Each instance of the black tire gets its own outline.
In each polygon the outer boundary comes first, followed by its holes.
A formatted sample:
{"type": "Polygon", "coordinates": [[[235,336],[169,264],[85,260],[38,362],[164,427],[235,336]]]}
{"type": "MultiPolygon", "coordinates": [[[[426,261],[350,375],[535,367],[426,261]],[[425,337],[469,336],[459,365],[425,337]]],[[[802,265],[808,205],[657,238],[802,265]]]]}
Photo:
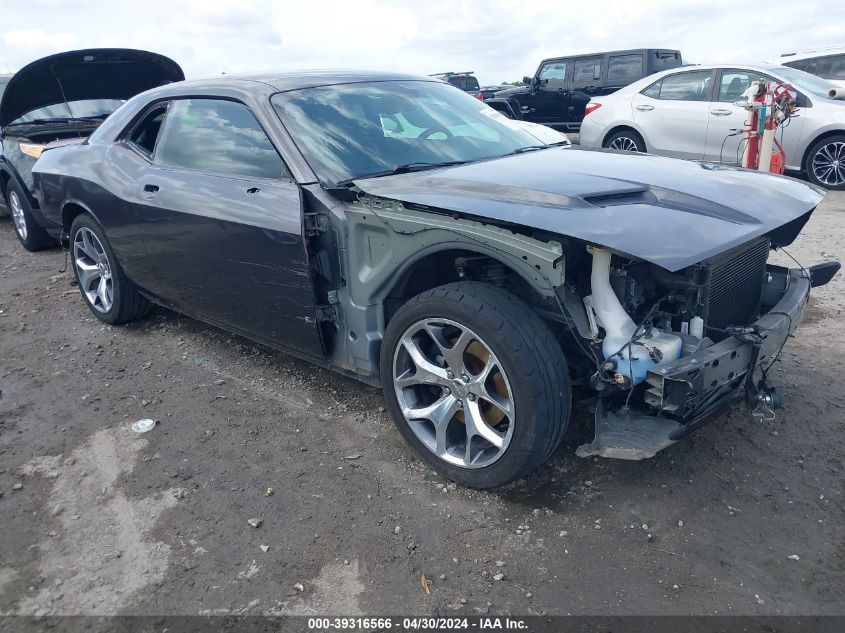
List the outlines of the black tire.
{"type": "Polygon", "coordinates": [[[808,151],[805,163],[805,169],[807,177],[812,183],[830,190],[845,190],[845,135],[841,134],[824,138],[814,143],[808,151]],[[832,162],[831,157],[840,164],[829,172],[822,166],[826,163],[832,162]]]}
{"type": "Polygon", "coordinates": [[[47,234],[34,218],[28,196],[23,191],[14,179],[10,179],[7,186],[7,203],[8,211],[12,217],[15,233],[21,244],[27,251],[34,252],[55,246],[59,243],[47,234]]]}
{"type": "Polygon", "coordinates": [[[549,458],[562,439],[569,420],[571,405],[571,387],[567,363],[558,342],[544,322],[524,303],[511,294],[498,288],[475,282],[458,282],[441,286],[412,298],[395,313],[386,330],[381,353],[382,383],[387,406],[401,434],[427,464],[450,479],[468,486],[483,489],[501,486],[525,476],[549,458]],[[423,319],[448,319],[470,329],[480,337],[498,359],[510,385],[516,414],[510,442],[497,459],[489,465],[478,468],[469,468],[449,463],[439,457],[419,439],[404,417],[394,389],[394,358],[403,333],[414,324],[423,319]]]}
{"type": "Polygon", "coordinates": [[[630,129],[624,129],[616,132],[607,137],[603,143],[603,147],[618,151],[646,153],[646,145],[641,135],[635,131],[630,129]]]}
{"type": "Polygon", "coordinates": [[[77,282],[83,299],[96,317],[109,324],[117,324],[142,318],[150,312],[152,306],[148,300],[140,294],[137,288],[125,275],[106,237],[104,230],[89,214],[83,213],[74,218],[70,231],[70,257],[77,282]],[[74,246],[80,231],[84,229],[91,231],[99,241],[102,246],[111,274],[113,300],[109,309],[105,311],[98,309],[85,292],[80,279],[80,271],[75,257],[74,246]]]}

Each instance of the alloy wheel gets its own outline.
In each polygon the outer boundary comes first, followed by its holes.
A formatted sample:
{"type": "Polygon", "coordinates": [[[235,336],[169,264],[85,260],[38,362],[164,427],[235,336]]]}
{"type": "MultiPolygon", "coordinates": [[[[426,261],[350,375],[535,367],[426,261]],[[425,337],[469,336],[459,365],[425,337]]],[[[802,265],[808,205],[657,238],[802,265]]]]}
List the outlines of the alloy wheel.
{"type": "Polygon", "coordinates": [[[16,191],[11,191],[9,197],[10,210],[15,228],[22,240],[26,240],[28,235],[27,223],[22,203],[16,191]]]}
{"type": "Polygon", "coordinates": [[[635,140],[628,137],[620,136],[614,139],[608,146],[608,148],[621,151],[630,152],[640,152],[640,151],[635,140]]]}
{"type": "Polygon", "coordinates": [[[815,178],[820,182],[826,185],[833,186],[840,186],[845,184],[845,142],[837,141],[822,145],[812,158],[812,168],[815,178]]]}
{"type": "Polygon", "coordinates": [[[86,227],[81,227],[74,237],[73,250],[73,257],[80,288],[94,309],[103,313],[108,312],[112,308],[114,296],[114,287],[112,275],[112,268],[103,245],[93,231],[86,227]]]}
{"type": "Polygon", "coordinates": [[[503,456],[509,445],[514,431],[514,400],[510,384],[501,364],[489,346],[473,331],[457,322],[445,319],[423,319],[406,328],[394,352],[393,371],[394,388],[400,409],[409,427],[421,442],[440,459],[463,468],[479,468],[488,466],[503,456]]]}

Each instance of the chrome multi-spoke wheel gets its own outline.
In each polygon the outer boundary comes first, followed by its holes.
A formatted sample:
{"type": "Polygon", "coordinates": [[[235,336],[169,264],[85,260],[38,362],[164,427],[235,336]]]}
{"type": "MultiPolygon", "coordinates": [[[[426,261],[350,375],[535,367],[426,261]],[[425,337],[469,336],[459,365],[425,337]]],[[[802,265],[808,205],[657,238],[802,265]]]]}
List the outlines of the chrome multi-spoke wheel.
{"type": "Polygon", "coordinates": [[[522,301],[504,289],[473,281],[461,281],[438,286],[409,299],[391,315],[385,332],[380,355],[381,376],[386,404],[401,434],[427,464],[450,479],[477,488],[499,487],[524,476],[550,456],[562,438],[569,417],[571,390],[566,361],[558,341],[540,317],[522,301]]]}
{"type": "Polygon", "coordinates": [[[845,141],[833,140],[818,147],[812,156],[810,168],[815,180],[824,185],[837,188],[845,186],[845,141]]]}
{"type": "Polygon", "coordinates": [[[467,327],[449,319],[424,319],[414,323],[404,331],[395,352],[393,366],[394,389],[403,416],[416,437],[438,457],[448,463],[465,468],[477,468],[487,466],[498,460],[507,449],[514,432],[514,401],[508,379],[500,362],[487,344],[477,334],[467,327]]]}
{"type": "Polygon", "coordinates": [[[635,140],[624,136],[617,136],[608,144],[608,148],[628,152],[636,152],[640,151],[635,140]]]}
{"type": "Polygon", "coordinates": [[[107,254],[103,245],[93,231],[86,227],[82,227],[75,234],[73,244],[73,256],[79,285],[94,310],[103,313],[110,312],[114,299],[114,282],[112,276],[112,267],[107,254]]]}
{"type": "Polygon", "coordinates": [[[14,225],[17,232],[22,240],[26,240],[28,235],[28,230],[23,205],[16,191],[12,190],[9,194],[9,202],[10,210],[14,225]]]}

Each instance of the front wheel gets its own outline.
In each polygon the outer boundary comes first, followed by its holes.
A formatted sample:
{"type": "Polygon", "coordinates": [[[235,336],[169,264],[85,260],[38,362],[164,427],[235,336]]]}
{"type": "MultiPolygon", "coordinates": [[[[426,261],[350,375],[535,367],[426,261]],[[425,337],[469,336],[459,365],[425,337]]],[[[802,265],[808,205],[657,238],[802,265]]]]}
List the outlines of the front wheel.
{"type": "Polygon", "coordinates": [[[111,325],[141,318],[149,312],[151,305],[139,292],[136,286],[126,277],[109,244],[101,226],[88,214],[81,214],[74,219],[70,232],[70,248],[75,276],[82,296],[92,313],[99,319],[111,325]]]}
{"type": "Polygon", "coordinates": [[[806,168],[808,178],[815,184],[833,190],[845,190],[845,135],[836,135],[818,141],[811,147],[808,153],[806,168]]]}
{"type": "Polygon", "coordinates": [[[476,488],[489,488],[503,485],[528,474],[550,456],[561,440],[570,415],[571,391],[567,365],[560,346],[544,322],[525,304],[506,291],[479,283],[463,282],[448,284],[420,294],[400,308],[387,326],[381,354],[382,382],[387,405],[401,434],[427,464],[454,481],[476,488]]]}
{"type": "Polygon", "coordinates": [[[646,146],[642,136],[632,130],[621,130],[609,136],[605,141],[603,145],[604,148],[613,149],[618,151],[640,153],[646,153],[646,146]]]}

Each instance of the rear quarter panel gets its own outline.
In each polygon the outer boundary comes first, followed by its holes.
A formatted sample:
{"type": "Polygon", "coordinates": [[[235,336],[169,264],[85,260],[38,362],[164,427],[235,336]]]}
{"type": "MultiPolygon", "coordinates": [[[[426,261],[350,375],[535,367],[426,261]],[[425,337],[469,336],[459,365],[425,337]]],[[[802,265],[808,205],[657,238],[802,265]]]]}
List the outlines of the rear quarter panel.
{"type": "Polygon", "coordinates": [[[34,184],[45,219],[52,227],[61,229],[63,224],[63,210],[69,205],[76,204],[91,214],[104,229],[108,240],[126,273],[132,280],[137,265],[145,255],[143,239],[139,233],[130,201],[137,179],[127,163],[114,154],[114,146],[85,144],[76,146],[61,147],[44,153],[33,168],[34,184]]]}

